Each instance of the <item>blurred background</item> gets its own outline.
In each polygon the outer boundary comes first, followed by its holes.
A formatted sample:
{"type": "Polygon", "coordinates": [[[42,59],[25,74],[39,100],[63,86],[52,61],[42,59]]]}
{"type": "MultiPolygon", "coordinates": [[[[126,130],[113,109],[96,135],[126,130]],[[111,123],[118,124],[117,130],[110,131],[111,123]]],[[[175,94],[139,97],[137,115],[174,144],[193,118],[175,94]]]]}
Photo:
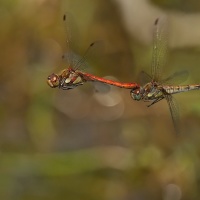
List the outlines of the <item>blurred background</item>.
{"type": "Polygon", "coordinates": [[[61,58],[66,49],[66,29],[62,21],[62,17],[65,12],[70,12],[74,16],[70,27],[74,30],[72,36],[72,49],[82,56],[91,42],[98,40],[104,41],[104,52],[90,64],[91,68],[85,70],[96,75],[126,82],[135,82],[141,69],[150,72],[152,53],[152,30],[155,19],[162,16],[168,16],[169,26],[169,51],[166,65],[163,70],[164,77],[181,70],[189,70],[190,76],[184,84],[200,83],[200,3],[195,0],[186,1],[156,0],[51,0],[0,0],[0,20],[1,24],[0,39],[0,177],[0,199],[9,200],[17,199],[22,200],[68,199],[131,200],[160,200],[199,199],[200,193],[200,161],[199,157],[200,149],[200,92],[196,91],[175,95],[179,107],[181,119],[181,134],[177,137],[175,133],[167,104],[164,100],[147,109],[145,102],[136,102],[131,99],[129,90],[87,83],[80,87],[67,91],[52,89],[46,83],[47,76],[53,72],[57,72],[67,67],[61,58]]]}

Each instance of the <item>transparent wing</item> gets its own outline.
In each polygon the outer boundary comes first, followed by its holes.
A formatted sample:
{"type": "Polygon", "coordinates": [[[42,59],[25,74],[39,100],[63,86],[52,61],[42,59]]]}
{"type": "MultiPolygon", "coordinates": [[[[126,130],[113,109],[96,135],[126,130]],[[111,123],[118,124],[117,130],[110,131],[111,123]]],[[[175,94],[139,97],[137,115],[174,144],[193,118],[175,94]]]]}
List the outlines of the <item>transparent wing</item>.
{"type": "Polygon", "coordinates": [[[152,81],[152,77],[144,71],[141,71],[138,76],[137,81],[139,83],[142,85],[146,85],[144,84],[148,83],[152,81]]]}
{"type": "Polygon", "coordinates": [[[74,62],[75,60],[73,52],[71,51],[72,35],[72,15],[68,12],[63,15],[63,21],[66,34],[66,50],[65,48],[66,53],[63,55],[63,59],[66,60],[69,65],[74,65],[74,62]]]}
{"type": "Polygon", "coordinates": [[[103,51],[103,46],[104,48],[102,41],[96,41],[92,43],[91,43],[86,50],[83,55],[84,56],[80,56],[71,50],[64,54],[63,58],[67,60],[67,61],[71,66],[75,70],[85,70],[90,65],[87,62],[87,60],[91,60],[90,61],[94,60],[101,55],[103,51]]]}
{"type": "Polygon", "coordinates": [[[75,32],[75,21],[72,15],[72,14],[68,13],[68,12],[63,15],[63,19],[66,35],[66,52],[63,56],[63,58],[70,66],[74,68],[74,70],[83,69],[87,68],[88,64],[86,61],[86,59],[93,57],[94,57],[99,54],[100,56],[100,52],[103,52],[104,46],[102,41],[96,41],[90,44],[84,53],[83,56],[80,56],[73,52],[71,48],[72,46],[72,33],[74,36],[75,32]]]}
{"type": "Polygon", "coordinates": [[[74,68],[76,70],[80,69],[80,68],[82,69],[86,67],[87,66],[89,65],[86,63],[86,58],[87,60],[90,56],[91,57],[95,50],[95,48],[97,44],[94,42],[90,44],[88,48],[87,48],[85,52],[81,58],[82,59],[80,59],[75,63],[74,68]]]}
{"type": "Polygon", "coordinates": [[[180,132],[179,125],[180,118],[179,113],[178,105],[176,101],[173,97],[172,95],[165,95],[165,97],[167,101],[170,111],[174,127],[177,134],[180,132]]]}
{"type": "Polygon", "coordinates": [[[159,83],[166,84],[179,84],[187,80],[188,76],[189,76],[189,72],[185,70],[183,71],[176,72],[165,79],[164,79],[159,83]]]}
{"type": "Polygon", "coordinates": [[[73,23],[75,23],[74,19],[72,14],[68,12],[66,12],[63,16],[63,21],[65,29],[66,35],[66,53],[63,54],[63,59],[72,67],[76,70],[82,68],[87,68],[85,67],[89,64],[86,63],[86,58],[92,50],[91,50],[94,45],[94,43],[91,43],[85,52],[83,56],[79,56],[79,55],[72,51],[72,34],[74,34],[75,28],[73,23]]]}
{"type": "Polygon", "coordinates": [[[161,72],[163,67],[166,63],[167,46],[168,36],[168,32],[167,28],[168,26],[167,19],[163,17],[164,18],[158,19],[156,19],[154,24],[153,39],[153,49],[152,58],[151,73],[153,80],[159,82],[161,79],[161,72]]]}
{"type": "Polygon", "coordinates": [[[87,65],[85,61],[88,56],[88,55],[91,50],[94,43],[90,44],[90,45],[87,49],[83,56],[84,57],[79,56],[79,55],[72,51],[72,35],[75,30],[74,24],[75,22],[71,13],[67,12],[63,15],[63,21],[65,29],[66,35],[66,52],[63,56],[63,58],[70,66],[74,68],[74,70],[78,69],[82,67],[82,68],[86,68],[87,65]]]}
{"type": "Polygon", "coordinates": [[[63,55],[63,59],[72,67],[73,67],[74,70],[79,69],[83,70],[84,69],[88,68],[88,64],[84,58],[83,60],[83,57],[79,55],[72,51],[71,51],[69,52],[68,52],[63,55]]]}

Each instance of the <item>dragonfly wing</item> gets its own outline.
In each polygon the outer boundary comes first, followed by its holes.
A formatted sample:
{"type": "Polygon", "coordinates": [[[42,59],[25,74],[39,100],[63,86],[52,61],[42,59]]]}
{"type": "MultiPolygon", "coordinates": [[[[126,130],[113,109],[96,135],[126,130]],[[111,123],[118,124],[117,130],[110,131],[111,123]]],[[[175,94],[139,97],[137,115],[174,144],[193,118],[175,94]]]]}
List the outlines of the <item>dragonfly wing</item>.
{"type": "Polygon", "coordinates": [[[170,111],[173,123],[176,133],[179,133],[180,132],[179,127],[179,123],[180,119],[178,105],[176,101],[173,97],[172,95],[165,95],[165,97],[167,101],[170,111]]]}
{"type": "Polygon", "coordinates": [[[166,62],[167,47],[168,35],[168,28],[167,30],[168,25],[167,20],[164,16],[163,18],[157,19],[156,20],[154,24],[153,39],[153,50],[152,57],[151,74],[154,81],[158,81],[161,80],[161,71],[166,62]]]}
{"type": "Polygon", "coordinates": [[[65,29],[66,35],[66,52],[63,56],[63,59],[72,67],[76,70],[81,68],[85,68],[87,65],[85,61],[87,56],[91,50],[93,45],[93,43],[90,45],[83,56],[80,56],[75,53],[71,50],[72,48],[72,42],[73,44],[76,43],[72,41],[73,39],[72,35],[76,35],[74,34],[78,32],[74,30],[76,29],[75,25],[75,21],[72,14],[70,12],[66,12],[63,16],[63,21],[65,29]]]}
{"type": "Polygon", "coordinates": [[[139,74],[138,79],[137,77],[137,82],[141,84],[141,85],[145,85],[147,83],[152,81],[152,77],[144,71],[141,71],[139,74]]]}
{"type": "Polygon", "coordinates": [[[188,76],[189,76],[189,72],[187,70],[183,70],[183,71],[176,72],[165,79],[162,80],[161,83],[166,85],[171,84],[179,84],[187,80],[188,76]]]}
{"type": "Polygon", "coordinates": [[[86,50],[83,55],[84,56],[80,56],[74,52],[70,50],[65,54],[64,54],[63,58],[72,66],[74,70],[83,70],[87,69],[89,65],[87,61],[85,60],[91,60],[89,61],[96,60],[97,57],[99,57],[103,50],[103,48],[100,41],[96,41],[92,43],[91,43],[86,50]]]}
{"type": "Polygon", "coordinates": [[[69,65],[73,65],[75,63],[73,63],[74,61],[73,52],[71,52],[71,48],[72,36],[72,14],[71,14],[67,12],[63,16],[63,21],[66,34],[66,44],[65,49],[66,47],[65,51],[68,52],[64,54],[63,57],[66,60],[69,65]]]}
{"type": "Polygon", "coordinates": [[[99,41],[92,42],[88,47],[84,53],[81,59],[75,64],[74,68],[77,70],[81,68],[82,69],[88,65],[86,62],[86,60],[91,60],[89,61],[95,60],[97,59],[98,61],[98,58],[102,53],[104,50],[104,46],[103,42],[99,40],[99,41]]]}
{"type": "Polygon", "coordinates": [[[64,60],[66,60],[68,64],[72,67],[73,67],[74,70],[81,69],[79,68],[84,69],[85,69],[87,65],[86,60],[85,62],[85,58],[83,61],[83,57],[77,54],[73,51],[69,50],[71,51],[69,51],[63,55],[64,60]]]}

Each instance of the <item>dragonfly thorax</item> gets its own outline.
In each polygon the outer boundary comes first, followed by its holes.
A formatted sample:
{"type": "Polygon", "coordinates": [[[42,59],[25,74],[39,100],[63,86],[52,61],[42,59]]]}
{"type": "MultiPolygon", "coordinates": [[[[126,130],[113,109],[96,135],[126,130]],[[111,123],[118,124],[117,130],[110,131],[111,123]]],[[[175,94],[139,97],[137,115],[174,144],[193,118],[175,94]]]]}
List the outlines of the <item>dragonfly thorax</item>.
{"type": "Polygon", "coordinates": [[[131,90],[131,96],[133,99],[138,101],[143,100],[147,101],[150,100],[154,100],[164,95],[163,94],[161,87],[159,87],[159,85],[155,82],[150,82],[144,85],[144,86],[134,90],[131,90]]]}
{"type": "Polygon", "coordinates": [[[65,72],[61,74],[60,83],[59,87],[62,89],[67,90],[72,89],[78,86],[83,84],[84,82],[84,81],[80,75],[74,70],[70,68],[68,68],[65,72]]]}

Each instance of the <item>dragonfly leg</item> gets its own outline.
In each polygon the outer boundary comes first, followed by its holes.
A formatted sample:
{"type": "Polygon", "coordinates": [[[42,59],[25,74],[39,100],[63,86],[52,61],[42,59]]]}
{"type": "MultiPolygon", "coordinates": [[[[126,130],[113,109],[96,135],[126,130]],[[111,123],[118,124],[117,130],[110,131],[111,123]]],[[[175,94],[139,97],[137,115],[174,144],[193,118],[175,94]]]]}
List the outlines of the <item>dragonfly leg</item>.
{"type": "Polygon", "coordinates": [[[64,90],[74,89],[74,88],[78,86],[83,85],[83,83],[78,83],[74,84],[69,84],[61,85],[60,88],[64,90]]]}
{"type": "Polygon", "coordinates": [[[153,100],[142,100],[145,102],[151,102],[153,100]]]}
{"type": "Polygon", "coordinates": [[[68,85],[62,85],[60,88],[64,90],[67,90],[75,88],[72,86],[68,86],[70,85],[66,86],[68,85]]]}
{"type": "Polygon", "coordinates": [[[165,98],[163,97],[161,97],[156,99],[150,104],[146,106],[149,107],[158,102],[162,100],[163,99],[165,98]]]}

